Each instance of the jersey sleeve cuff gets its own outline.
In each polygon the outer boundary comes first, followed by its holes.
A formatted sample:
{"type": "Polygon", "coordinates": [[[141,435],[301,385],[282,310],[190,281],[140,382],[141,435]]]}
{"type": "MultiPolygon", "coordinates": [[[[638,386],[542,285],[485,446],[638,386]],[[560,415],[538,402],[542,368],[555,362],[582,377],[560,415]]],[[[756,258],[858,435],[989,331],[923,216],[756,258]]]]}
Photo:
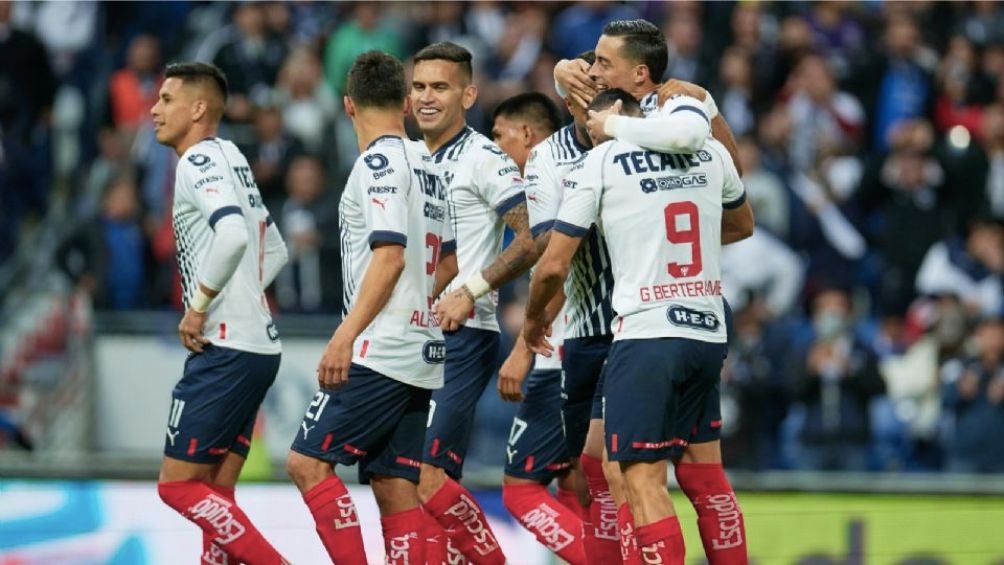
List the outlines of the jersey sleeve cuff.
{"type": "Polygon", "coordinates": [[[553,225],[553,229],[570,237],[581,238],[585,237],[589,232],[588,228],[584,228],[579,226],[558,220],[556,220],[553,225]]]}
{"type": "Polygon", "coordinates": [[[448,241],[444,241],[441,245],[441,254],[455,253],[457,249],[457,244],[456,240],[452,240],[448,241]]]}
{"type": "Polygon", "coordinates": [[[670,113],[675,113],[681,111],[688,111],[693,112],[701,116],[704,120],[710,124],[710,120],[703,110],[695,106],[689,105],[680,105],[672,110],[670,113]]]}
{"type": "Polygon", "coordinates": [[[730,202],[723,202],[723,208],[730,210],[738,208],[743,205],[746,201],[746,195],[745,190],[738,198],[730,202]]]}
{"type": "Polygon", "coordinates": [[[240,207],[235,205],[221,207],[212,212],[208,220],[209,225],[211,229],[215,230],[216,223],[223,217],[234,214],[243,215],[240,207]]]}
{"type": "Polygon", "coordinates": [[[531,227],[531,233],[534,239],[543,233],[553,228],[554,224],[553,220],[541,222],[531,227]]]}
{"type": "Polygon", "coordinates": [[[522,191],[508,198],[496,207],[496,212],[500,217],[504,215],[514,207],[526,201],[525,193],[522,191]]]}
{"type": "Polygon", "coordinates": [[[389,243],[401,245],[406,247],[407,241],[406,235],[401,233],[387,230],[378,230],[371,232],[369,238],[369,244],[371,248],[378,243],[389,243]]]}

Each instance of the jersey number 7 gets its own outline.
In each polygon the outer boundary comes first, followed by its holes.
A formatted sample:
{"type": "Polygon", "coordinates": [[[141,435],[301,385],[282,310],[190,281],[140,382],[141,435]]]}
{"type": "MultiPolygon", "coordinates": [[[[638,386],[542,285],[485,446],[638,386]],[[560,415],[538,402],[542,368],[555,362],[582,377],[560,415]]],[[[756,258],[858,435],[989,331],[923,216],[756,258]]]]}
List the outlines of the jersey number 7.
{"type": "Polygon", "coordinates": [[[667,264],[669,274],[675,278],[692,277],[698,275],[703,269],[700,238],[699,213],[697,205],[689,201],[669,203],[664,210],[664,214],[666,225],[666,236],[668,241],[675,244],[691,244],[691,260],[689,264],[684,264],[673,262],[667,264]],[[686,229],[679,229],[678,220],[685,216],[689,225],[686,229]]]}

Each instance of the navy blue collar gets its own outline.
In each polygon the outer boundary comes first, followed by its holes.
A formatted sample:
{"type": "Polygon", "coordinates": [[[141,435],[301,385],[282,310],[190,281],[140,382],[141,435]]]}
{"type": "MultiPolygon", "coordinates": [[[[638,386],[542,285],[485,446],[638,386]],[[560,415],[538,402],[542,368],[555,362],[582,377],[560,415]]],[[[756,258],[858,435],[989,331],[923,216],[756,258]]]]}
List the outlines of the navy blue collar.
{"type": "Polygon", "coordinates": [[[404,140],[400,136],[396,135],[385,134],[378,137],[369,143],[366,148],[367,152],[370,149],[380,141],[384,139],[393,139],[404,140]]]}
{"type": "Polygon", "coordinates": [[[465,125],[456,135],[445,143],[433,153],[433,155],[438,163],[445,154],[445,152],[458,143],[469,134],[473,130],[468,126],[465,125]]]}

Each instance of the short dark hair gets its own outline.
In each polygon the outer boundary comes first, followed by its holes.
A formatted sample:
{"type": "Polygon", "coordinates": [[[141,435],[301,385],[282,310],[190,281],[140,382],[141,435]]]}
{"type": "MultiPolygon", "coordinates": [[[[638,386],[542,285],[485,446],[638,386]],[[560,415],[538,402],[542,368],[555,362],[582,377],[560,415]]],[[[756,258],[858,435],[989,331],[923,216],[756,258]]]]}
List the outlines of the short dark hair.
{"type": "Polygon", "coordinates": [[[415,54],[412,62],[416,64],[422,61],[441,60],[449,61],[457,64],[469,80],[473,79],[472,59],[473,59],[471,52],[465,48],[457,44],[450,42],[442,42],[432,44],[422,49],[415,54]]]}
{"type": "Polygon", "coordinates": [[[626,56],[637,62],[647,66],[652,80],[657,83],[661,82],[668,65],[668,50],[665,38],[661,30],[649,21],[641,19],[619,20],[609,22],[604,28],[601,34],[613,37],[622,37],[624,44],[623,49],[626,56]]]}
{"type": "Polygon", "coordinates": [[[225,73],[218,67],[210,63],[196,62],[180,62],[168,64],[165,71],[165,78],[178,78],[184,83],[194,83],[209,86],[219,93],[225,106],[228,96],[228,83],[225,73]]]}
{"type": "Polygon", "coordinates": [[[593,111],[600,111],[609,108],[618,100],[622,102],[622,115],[638,116],[642,115],[640,104],[633,96],[624,90],[615,88],[601,90],[591,101],[588,106],[588,110],[593,111]]]}
{"type": "Polygon", "coordinates": [[[592,66],[595,62],[595,50],[588,50],[581,53],[574,58],[584,60],[592,66]]]}
{"type": "Polygon", "coordinates": [[[511,118],[520,118],[540,128],[552,133],[561,127],[561,120],[559,111],[556,104],[547,96],[539,92],[526,92],[510,97],[499,104],[493,112],[493,121],[500,116],[511,118]]]}
{"type": "Polygon", "coordinates": [[[386,108],[396,108],[402,106],[407,93],[403,64],[394,56],[378,50],[370,50],[358,56],[349,71],[345,89],[347,96],[357,105],[361,107],[386,108]]]}

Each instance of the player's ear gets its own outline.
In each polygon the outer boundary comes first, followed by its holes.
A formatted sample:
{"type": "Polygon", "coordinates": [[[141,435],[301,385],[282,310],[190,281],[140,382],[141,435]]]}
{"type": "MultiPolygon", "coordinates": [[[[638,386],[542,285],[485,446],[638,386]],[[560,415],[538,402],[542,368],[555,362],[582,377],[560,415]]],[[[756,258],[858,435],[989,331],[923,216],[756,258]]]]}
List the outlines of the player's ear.
{"type": "Polygon", "coordinates": [[[195,122],[199,121],[205,117],[210,109],[207,101],[203,99],[197,99],[192,102],[192,121],[195,122]]]}
{"type": "Polygon", "coordinates": [[[346,113],[350,118],[354,118],[356,111],[353,102],[349,96],[343,96],[343,103],[346,113]]]}
{"type": "Polygon", "coordinates": [[[476,85],[471,84],[465,87],[462,98],[462,103],[464,110],[469,110],[475,104],[478,94],[478,90],[476,85]]]}
{"type": "Polygon", "coordinates": [[[406,116],[411,115],[412,105],[410,96],[405,96],[403,106],[403,114],[406,116]]]}
{"type": "Polygon", "coordinates": [[[636,65],[634,68],[634,81],[636,85],[644,84],[647,80],[651,78],[649,68],[645,65],[636,65]]]}
{"type": "Polygon", "coordinates": [[[523,138],[523,143],[525,147],[531,147],[533,144],[533,132],[530,126],[525,123],[521,125],[521,129],[523,138]]]}

